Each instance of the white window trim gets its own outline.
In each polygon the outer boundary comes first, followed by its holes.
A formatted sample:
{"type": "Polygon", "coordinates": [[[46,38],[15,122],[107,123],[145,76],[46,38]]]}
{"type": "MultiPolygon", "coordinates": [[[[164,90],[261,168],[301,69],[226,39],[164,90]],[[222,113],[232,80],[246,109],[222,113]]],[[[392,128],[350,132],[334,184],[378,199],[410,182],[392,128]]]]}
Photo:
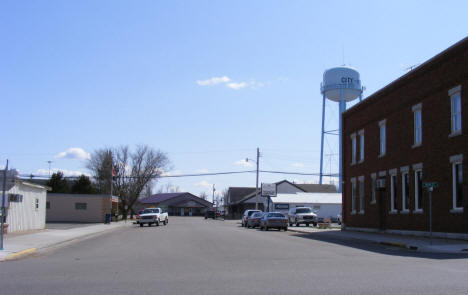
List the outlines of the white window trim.
{"type": "Polygon", "coordinates": [[[390,183],[390,209],[389,214],[394,214],[398,213],[398,211],[394,206],[394,205],[396,198],[396,193],[393,181],[393,175],[397,180],[397,169],[391,169],[390,171],[389,169],[390,183]]]}
{"type": "Polygon", "coordinates": [[[387,120],[385,119],[378,122],[379,128],[379,158],[385,156],[386,154],[387,138],[387,134],[386,129],[387,131],[386,124],[387,120]],[[384,138],[385,138],[383,146],[383,153],[382,150],[382,138],[381,127],[383,126],[385,127],[384,138]]]}
{"type": "Polygon", "coordinates": [[[376,179],[377,181],[377,175],[376,173],[372,173],[371,176],[371,200],[370,204],[376,204],[377,186],[376,179]]]}
{"type": "Polygon", "coordinates": [[[356,199],[355,201],[356,195],[356,178],[351,178],[351,214],[356,214],[356,199]]]}
{"type": "Polygon", "coordinates": [[[460,96],[460,120],[462,120],[463,119],[461,111],[461,105],[462,101],[461,96],[461,85],[458,85],[448,91],[448,95],[450,99],[450,116],[451,128],[450,132],[451,132],[448,137],[450,138],[456,136],[461,135],[462,133],[463,122],[461,122],[461,125],[459,130],[454,131],[453,120],[453,96],[457,95],[458,93],[460,96]]]}
{"type": "Polygon", "coordinates": [[[351,165],[352,165],[356,164],[357,154],[357,148],[356,133],[352,133],[350,136],[351,142],[351,149],[352,153],[351,158],[351,165]]]}
{"type": "Polygon", "coordinates": [[[450,157],[450,161],[452,168],[452,209],[449,211],[452,213],[463,213],[464,207],[457,207],[456,204],[456,187],[455,170],[455,166],[459,164],[463,166],[463,154],[459,154],[450,157]]]}
{"type": "Polygon", "coordinates": [[[412,107],[413,115],[413,143],[412,148],[415,148],[421,146],[423,141],[422,135],[422,124],[423,126],[422,117],[422,103],[418,103],[420,104],[417,104],[412,107]],[[421,140],[420,142],[416,142],[417,137],[416,134],[416,113],[419,112],[420,112],[421,118],[420,117],[421,123],[421,127],[420,125],[421,131],[420,129],[421,135],[421,140]]]}
{"type": "MultiPolygon", "coordinates": [[[[419,188],[417,184],[417,180],[416,176],[417,172],[421,172],[421,180],[423,176],[422,171],[422,163],[418,163],[413,165],[414,173],[413,171],[414,179],[414,192],[415,208],[413,212],[416,213],[423,213],[423,208],[417,208],[421,206],[420,205],[416,193],[419,192],[419,188]]],[[[423,193],[421,192],[420,192],[421,194],[423,193]]]]}
{"type": "Polygon", "coordinates": [[[364,129],[362,129],[358,131],[359,141],[359,159],[358,163],[363,163],[365,158],[365,142],[364,129]],[[361,140],[362,138],[362,142],[361,140]]]}

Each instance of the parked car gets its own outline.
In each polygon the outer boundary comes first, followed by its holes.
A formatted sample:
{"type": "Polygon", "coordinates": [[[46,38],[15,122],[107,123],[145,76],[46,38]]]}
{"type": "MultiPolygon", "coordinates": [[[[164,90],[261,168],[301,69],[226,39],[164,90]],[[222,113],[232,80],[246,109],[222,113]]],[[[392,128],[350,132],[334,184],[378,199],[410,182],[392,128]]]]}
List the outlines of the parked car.
{"type": "Polygon", "coordinates": [[[276,228],[279,230],[284,229],[286,232],[288,228],[288,218],[283,214],[279,212],[268,212],[263,215],[260,222],[260,229],[262,230],[266,230],[266,231],[270,228],[276,228]]]}
{"type": "Polygon", "coordinates": [[[306,224],[306,226],[308,226],[312,223],[315,227],[316,226],[318,222],[317,214],[313,212],[311,208],[309,207],[298,207],[294,208],[290,208],[288,215],[289,224],[291,227],[294,223],[297,227],[301,224],[306,224]]]}
{"type": "Polygon", "coordinates": [[[264,213],[262,212],[254,212],[248,219],[247,224],[247,228],[252,228],[259,227],[260,225],[261,218],[262,218],[264,213]]]}
{"type": "Polygon", "coordinates": [[[211,218],[214,219],[216,218],[215,211],[213,210],[207,210],[205,213],[205,219],[211,218]]]}
{"type": "Polygon", "coordinates": [[[162,212],[164,211],[160,208],[148,208],[143,210],[142,214],[140,214],[140,218],[139,223],[140,227],[144,227],[144,224],[148,224],[148,226],[150,226],[155,223],[158,227],[162,222],[165,226],[168,222],[168,216],[167,212],[162,212]]]}
{"type": "Polygon", "coordinates": [[[139,209],[138,214],[137,213],[135,218],[136,220],[136,224],[139,224],[140,216],[143,212],[145,210],[140,210],[139,209]]]}
{"type": "Polygon", "coordinates": [[[247,225],[248,218],[254,213],[257,212],[261,212],[261,210],[257,210],[247,209],[249,210],[245,210],[243,214],[241,222],[242,226],[242,227],[246,227],[247,225]]]}

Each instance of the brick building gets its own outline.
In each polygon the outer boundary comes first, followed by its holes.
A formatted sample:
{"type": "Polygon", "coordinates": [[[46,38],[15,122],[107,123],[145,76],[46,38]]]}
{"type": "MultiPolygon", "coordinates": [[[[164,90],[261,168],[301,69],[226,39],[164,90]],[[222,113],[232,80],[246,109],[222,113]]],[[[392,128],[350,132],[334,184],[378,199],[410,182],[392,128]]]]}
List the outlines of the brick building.
{"type": "Polygon", "coordinates": [[[433,230],[436,235],[468,238],[468,211],[463,209],[468,205],[468,185],[462,174],[468,175],[467,163],[468,157],[468,47],[467,37],[343,113],[343,219],[346,227],[364,230],[384,230],[388,232],[394,232],[425,235],[429,230],[429,194],[423,186],[424,182],[437,182],[438,186],[433,193],[433,230]]]}

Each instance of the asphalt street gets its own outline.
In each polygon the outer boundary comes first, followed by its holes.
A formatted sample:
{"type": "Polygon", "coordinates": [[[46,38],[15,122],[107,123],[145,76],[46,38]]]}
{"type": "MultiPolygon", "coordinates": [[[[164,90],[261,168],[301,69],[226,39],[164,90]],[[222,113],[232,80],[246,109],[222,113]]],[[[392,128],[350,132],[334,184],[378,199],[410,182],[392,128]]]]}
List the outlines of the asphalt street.
{"type": "Polygon", "coordinates": [[[0,294],[58,294],[62,295],[71,294],[178,294],[399,294],[468,294],[468,256],[423,254],[404,249],[350,240],[333,240],[319,234],[302,234],[271,230],[267,232],[244,228],[232,221],[217,221],[191,217],[171,217],[169,225],[156,227],[127,227],[97,236],[72,243],[19,260],[0,263],[0,294]]]}

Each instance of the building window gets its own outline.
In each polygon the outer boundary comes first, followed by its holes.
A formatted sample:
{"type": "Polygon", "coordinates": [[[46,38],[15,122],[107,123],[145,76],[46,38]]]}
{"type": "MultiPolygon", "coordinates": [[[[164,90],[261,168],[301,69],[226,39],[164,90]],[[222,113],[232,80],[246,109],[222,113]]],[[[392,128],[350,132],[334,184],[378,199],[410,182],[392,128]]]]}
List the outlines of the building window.
{"type": "Polygon", "coordinates": [[[449,95],[451,100],[451,136],[461,134],[462,128],[462,124],[461,103],[461,86],[457,86],[449,91],[449,95]]]}
{"type": "Polygon", "coordinates": [[[364,161],[364,130],[361,130],[358,132],[359,136],[359,161],[360,163],[364,161]]]}
{"type": "Polygon", "coordinates": [[[356,151],[357,149],[356,144],[357,146],[356,139],[356,134],[354,133],[352,134],[351,135],[352,152],[352,155],[351,164],[355,164],[356,162],[356,151]]]}
{"type": "Polygon", "coordinates": [[[371,175],[371,204],[375,204],[376,202],[376,192],[377,188],[376,183],[376,178],[378,176],[374,173],[372,174],[371,175]]]}
{"type": "Polygon", "coordinates": [[[50,209],[50,201],[47,201],[46,204],[46,209],[50,209]]]}
{"type": "Polygon", "coordinates": [[[453,189],[452,187],[453,194],[452,192],[453,200],[453,211],[463,212],[463,178],[462,167],[463,155],[450,156],[450,160],[452,165],[452,178],[453,184],[452,182],[453,189]]]}
{"type": "Polygon", "coordinates": [[[416,170],[414,173],[414,182],[415,190],[414,188],[415,196],[415,212],[422,212],[422,195],[423,191],[422,186],[422,170],[416,170]]]}
{"type": "Polygon", "coordinates": [[[87,203],[75,203],[75,209],[78,210],[86,210],[87,208],[87,203]]]}
{"type": "Polygon", "coordinates": [[[422,105],[421,103],[416,105],[412,107],[413,113],[413,134],[414,138],[413,147],[420,146],[422,143],[422,105]]]}
{"type": "Polygon", "coordinates": [[[352,212],[350,213],[355,214],[356,212],[356,199],[355,201],[356,195],[356,180],[357,179],[353,178],[351,180],[351,206],[352,212]]]}
{"type": "Polygon", "coordinates": [[[386,153],[386,120],[383,120],[379,122],[379,130],[380,137],[379,152],[380,152],[379,156],[384,156],[386,153]]]}
{"type": "Polygon", "coordinates": [[[396,172],[395,174],[391,174],[390,177],[391,198],[390,200],[391,204],[391,208],[390,213],[397,213],[397,199],[396,195],[397,189],[397,177],[396,172]]]}
{"type": "Polygon", "coordinates": [[[23,195],[19,194],[8,194],[8,201],[11,202],[19,202],[19,203],[23,201],[23,195]]]}
{"type": "Polygon", "coordinates": [[[408,172],[404,172],[403,174],[402,172],[402,211],[407,212],[409,211],[410,204],[409,189],[409,174],[408,172]]]}
{"type": "Polygon", "coordinates": [[[37,198],[35,198],[35,210],[38,210],[39,208],[39,199],[37,198]]]}
{"type": "Polygon", "coordinates": [[[359,213],[362,214],[364,213],[364,176],[360,176],[358,180],[359,186],[359,213]]]}

